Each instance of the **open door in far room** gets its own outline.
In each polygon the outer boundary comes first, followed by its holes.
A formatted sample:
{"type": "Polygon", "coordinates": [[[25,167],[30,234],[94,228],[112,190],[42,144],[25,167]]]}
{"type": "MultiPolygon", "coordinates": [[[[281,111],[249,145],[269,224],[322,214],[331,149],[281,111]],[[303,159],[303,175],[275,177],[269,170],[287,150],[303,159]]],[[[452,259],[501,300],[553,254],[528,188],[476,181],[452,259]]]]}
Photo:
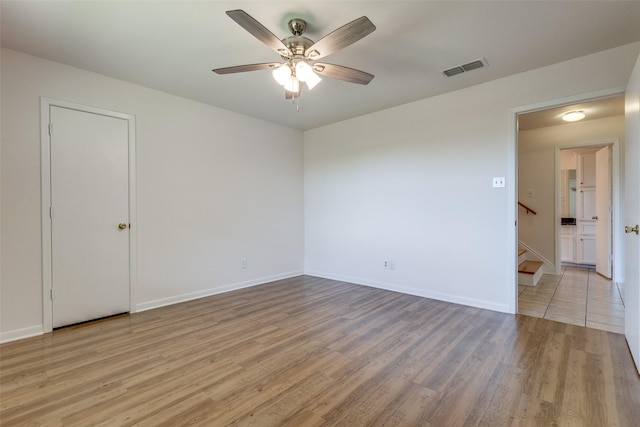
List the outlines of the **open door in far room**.
{"type": "Polygon", "coordinates": [[[596,272],[607,278],[611,279],[612,275],[612,223],[611,176],[610,147],[607,146],[597,151],[595,155],[596,159],[595,173],[596,183],[595,191],[596,229],[596,272]]]}

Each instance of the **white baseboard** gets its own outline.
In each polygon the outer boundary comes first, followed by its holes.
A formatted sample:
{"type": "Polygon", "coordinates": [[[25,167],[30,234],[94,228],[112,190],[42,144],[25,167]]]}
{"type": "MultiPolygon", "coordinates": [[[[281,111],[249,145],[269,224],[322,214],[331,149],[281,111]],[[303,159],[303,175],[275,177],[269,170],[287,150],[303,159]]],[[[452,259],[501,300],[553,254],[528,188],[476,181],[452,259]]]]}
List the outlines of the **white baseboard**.
{"type": "MultiPolygon", "coordinates": [[[[295,271],[287,273],[255,279],[248,281],[231,284],[209,289],[136,304],[135,311],[139,312],[227,292],[268,283],[302,275],[307,275],[357,284],[431,299],[500,312],[510,313],[508,305],[498,304],[488,301],[462,297],[444,293],[428,291],[386,283],[315,271],[295,271]]],[[[10,342],[43,334],[43,325],[29,327],[0,333],[0,343],[10,342]]]]}
{"type": "Polygon", "coordinates": [[[355,284],[417,296],[447,302],[505,313],[514,314],[509,308],[508,304],[499,304],[489,301],[463,297],[446,293],[436,292],[402,286],[394,284],[363,279],[315,271],[304,271],[306,275],[347,282],[355,284]]]}
{"type": "Polygon", "coordinates": [[[272,282],[302,275],[304,271],[295,271],[282,274],[265,277],[237,283],[229,284],[200,291],[188,293],[141,303],[135,305],[134,312],[139,312],[183,302],[241,289],[264,284],[272,282]]]}
{"type": "Polygon", "coordinates": [[[41,335],[44,333],[43,325],[37,325],[29,327],[0,333],[0,343],[4,343],[41,335]]]}
{"type": "MultiPolygon", "coordinates": [[[[304,271],[295,271],[287,273],[255,279],[248,281],[226,285],[201,291],[185,294],[137,304],[135,307],[135,312],[139,312],[187,301],[213,295],[254,286],[260,285],[279,280],[285,279],[302,275],[304,271]]],[[[4,343],[41,335],[45,332],[43,325],[34,326],[0,333],[0,343],[4,343]]]]}

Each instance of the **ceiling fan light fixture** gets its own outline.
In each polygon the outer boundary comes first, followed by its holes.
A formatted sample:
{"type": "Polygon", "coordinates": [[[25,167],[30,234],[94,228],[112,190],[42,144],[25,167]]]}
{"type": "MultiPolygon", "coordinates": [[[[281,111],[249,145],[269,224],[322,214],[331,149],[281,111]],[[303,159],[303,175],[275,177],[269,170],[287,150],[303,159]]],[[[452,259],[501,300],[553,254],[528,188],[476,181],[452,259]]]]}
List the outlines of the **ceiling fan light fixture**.
{"type": "Polygon", "coordinates": [[[312,72],[309,78],[305,82],[309,90],[313,89],[317,84],[321,82],[322,79],[316,74],[312,72]]]}
{"type": "Polygon", "coordinates": [[[585,118],[586,116],[584,112],[582,111],[572,111],[565,113],[562,117],[563,120],[569,122],[574,122],[579,121],[585,118]]]}
{"type": "Polygon", "coordinates": [[[307,62],[303,61],[299,61],[295,66],[295,70],[296,76],[301,82],[306,82],[314,73],[312,68],[307,62]]]}
{"type": "Polygon", "coordinates": [[[283,85],[286,91],[294,93],[298,93],[300,90],[300,81],[296,77],[292,75],[287,80],[284,85],[283,85]]]}
{"type": "Polygon", "coordinates": [[[273,70],[273,76],[276,82],[281,85],[285,85],[292,74],[291,68],[287,64],[283,64],[273,70]]]}

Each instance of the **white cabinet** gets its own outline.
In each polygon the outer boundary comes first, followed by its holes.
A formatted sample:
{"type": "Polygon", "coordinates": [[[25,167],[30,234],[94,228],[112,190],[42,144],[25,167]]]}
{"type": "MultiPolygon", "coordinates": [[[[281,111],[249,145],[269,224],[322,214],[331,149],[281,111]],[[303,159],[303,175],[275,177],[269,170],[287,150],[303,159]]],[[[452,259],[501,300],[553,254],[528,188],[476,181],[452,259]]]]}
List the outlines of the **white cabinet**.
{"type": "Polygon", "coordinates": [[[589,235],[583,235],[579,237],[577,242],[578,250],[578,264],[595,264],[596,260],[596,239],[595,235],[587,236],[589,235]]]}
{"type": "Polygon", "coordinates": [[[583,154],[578,156],[578,179],[576,203],[577,228],[576,233],[576,253],[577,263],[582,264],[595,264],[596,260],[596,238],[595,234],[596,226],[596,188],[595,169],[596,162],[595,153],[583,154]]]}
{"type": "Polygon", "coordinates": [[[564,262],[577,263],[576,252],[576,242],[575,233],[576,225],[561,225],[561,261],[564,262]]]}
{"type": "Polygon", "coordinates": [[[578,216],[578,220],[589,221],[595,221],[596,212],[595,193],[595,187],[582,187],[579,191],[578,198],[577,196],[578,207],[577,212],[578,216]]]}

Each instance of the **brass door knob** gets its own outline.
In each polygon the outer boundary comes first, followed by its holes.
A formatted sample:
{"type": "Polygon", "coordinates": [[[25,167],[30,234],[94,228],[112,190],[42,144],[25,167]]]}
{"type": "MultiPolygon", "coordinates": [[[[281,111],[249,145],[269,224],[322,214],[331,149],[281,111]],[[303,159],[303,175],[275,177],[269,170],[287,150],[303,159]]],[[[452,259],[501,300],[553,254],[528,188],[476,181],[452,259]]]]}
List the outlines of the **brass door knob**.
{"type": "Polygon", "coordinates": [[[126,229],[127,228],[127,224],[125,223],[120,223],[118,226],[119,229],[122,230],[126,229]]]}
{"type": "Polygon", "coordinates": [[[639,234],[639,225],[634,226],[636,227],[626,226],[625,227],[625,233],[628,233],[635,232],[635,234],[639,234]]]}

